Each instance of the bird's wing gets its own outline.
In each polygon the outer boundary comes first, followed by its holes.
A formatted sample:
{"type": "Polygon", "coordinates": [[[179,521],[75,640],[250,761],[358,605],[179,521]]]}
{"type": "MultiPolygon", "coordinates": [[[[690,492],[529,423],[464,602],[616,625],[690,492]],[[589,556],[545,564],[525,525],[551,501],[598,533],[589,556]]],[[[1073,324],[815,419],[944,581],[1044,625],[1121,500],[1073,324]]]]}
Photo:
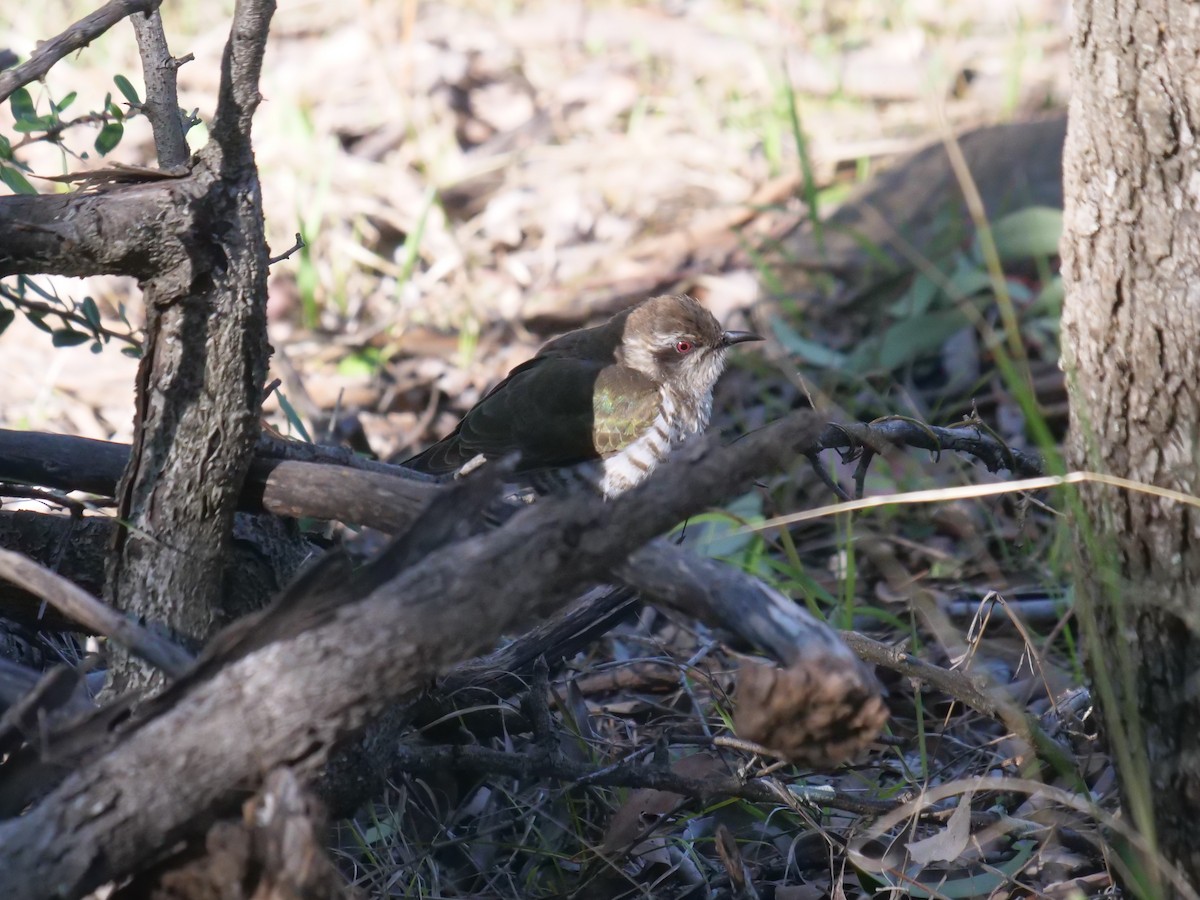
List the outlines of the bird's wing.
{"type": "Polygon", "coordinates": [[[627,367],[610,365],[604,368],[597,380],[593,396],[593,442],[597,454],[602,457],[608,457],[622,450],[652,426],[661,409],[661,396],[658,387],[648,378],[636,370],[627,367]]]}
{"type": "Polygon", "coordinates": [[[515,452],[520,453],[520,470],[569,465],[606,456],[619,451],[652,424],[658,409],[658,391],[646,376],[630,369],[594,360],[554,357],[537,357],[517,368],[470,410],[452,434],[405,464],[429,472],[452,472],[479,454],[491,459],[515,452]]]}

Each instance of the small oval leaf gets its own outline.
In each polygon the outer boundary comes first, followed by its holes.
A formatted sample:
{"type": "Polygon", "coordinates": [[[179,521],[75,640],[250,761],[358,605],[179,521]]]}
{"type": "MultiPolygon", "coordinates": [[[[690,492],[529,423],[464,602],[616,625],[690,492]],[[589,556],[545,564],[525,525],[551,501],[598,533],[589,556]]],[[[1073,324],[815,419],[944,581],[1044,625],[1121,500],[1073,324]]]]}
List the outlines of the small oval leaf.
{"type": "Polygon", "coordinates": [[[56,329],[52,333],[52,344],[56,347],[69,347],[76,346],[91,340],[90,336],[84,332],[80,332],[69,328],[56,329]]]}
{"type": "Polygon", "coordinates": [[[20,194],[37,194],[36,190],[28,181],[23,174],[13,167],[8,165],[0,164],[0,180],[15,193],[20,194]]]}
{"type": "Polygon", "coordinates": [[[129,80],[124,75],[116,74],[113,80],[119,90],[129,104],[134,107],[140,106],[141,102],[139,96],[129,80]]]}
{"type": "Polygon", "coordinates": [[[23,87],[14,91],[10,96],[10,109],[15,120],[20,121],[24,119],[36,118],[35,106],[28,90],[23,87]]]}
{"type": "Polygon", "coordinates": [[[81,313],[95,332],[99,332],[101,325],[100,313],[94,299],[90,297],[85,297],[81,304],[81,313]]]}
{"type": "Polygon", "coordinates": [[[121,122],[108,122],[101,130],[95,141],[94,147],[99,154],[105,155],[118,145],[123,135],[124,127],[121,122]]]}

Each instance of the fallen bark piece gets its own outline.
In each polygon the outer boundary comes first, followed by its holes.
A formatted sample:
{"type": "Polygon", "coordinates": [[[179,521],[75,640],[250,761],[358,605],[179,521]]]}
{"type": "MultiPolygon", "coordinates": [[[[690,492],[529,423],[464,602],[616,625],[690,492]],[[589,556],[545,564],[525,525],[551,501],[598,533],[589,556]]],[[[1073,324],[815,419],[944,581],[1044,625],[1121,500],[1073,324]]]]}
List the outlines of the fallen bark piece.
{"type": "Polygon", "coordinates": [[[796,660],[787,669],[748,661],[739,670],[734,727],[739,737],[763,745],[782,758],[817,768],[828,768],[853,759],[875,739],[887,718],[888,711],[879,693],[875,676],[864,666],[847,667],[840,655],[831,660],[819,651],[796,660]]]}
{"type": "Polygon", "coordinates": [[[241,897],[256,900],[340,900],[354,895],[338,873],[325,848],[325,815],[322,807],[291,769],[279,768],[269,775],[261,791],[243,805],[242,821],[220,821],[209,829],[202,848],[184,848],[184,861],[178,853],[111,896],[116,900],[135,897],[157,900],[207,900],[214,897],[241,897]]]}

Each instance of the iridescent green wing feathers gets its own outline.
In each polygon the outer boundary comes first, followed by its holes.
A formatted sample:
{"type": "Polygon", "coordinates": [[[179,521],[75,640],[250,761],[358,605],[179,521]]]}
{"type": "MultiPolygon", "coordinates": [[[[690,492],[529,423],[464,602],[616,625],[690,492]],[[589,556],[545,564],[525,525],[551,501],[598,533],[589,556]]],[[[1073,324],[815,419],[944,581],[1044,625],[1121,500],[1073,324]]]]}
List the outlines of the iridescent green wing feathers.
{"type": "Polygon", "coordinates": [[[593,397],[593,438],[596,451],[600,457],[607,457],[619,452],[636,440],[652,426],[661,409],[660,391],[652,381],[636,370],[620,366],[608,366],[602,370],[597,380],[593,397]]]}

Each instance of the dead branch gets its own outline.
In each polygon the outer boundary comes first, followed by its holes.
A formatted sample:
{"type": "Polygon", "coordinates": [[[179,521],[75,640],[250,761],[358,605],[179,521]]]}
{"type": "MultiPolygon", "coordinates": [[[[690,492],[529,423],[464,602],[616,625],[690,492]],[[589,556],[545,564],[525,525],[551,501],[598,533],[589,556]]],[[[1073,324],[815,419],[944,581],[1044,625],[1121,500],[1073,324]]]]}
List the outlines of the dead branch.
{"type": "Polygon", "coordinates": [[[801,411],[724,449],[712,438],[683,447],[642,486],[610,503],[588,496],[542,502],[514,517],[504,528],[442,547],[356,603],[336,606],[314,620],[308,607],[300,612],[314,626],[250,652],[198,681],[186,678],[144,707],[145,713],[117,731],[117,745],[107,754],[72,772],[50,795],[20,818],[0,825],[0,868],[10,876],[18,898],[42,897],[48,884],[61,896],[76,896],[115,875],[125,873],[194,826],[202,814],[227,809],[239,790],[257,783],[263,771],[287,759],[304,778],[313,776],[334,745],[389,705],[423,687],[433,675],[485,649],[529,617],[555,611],[579,583],[600,579],[633,549],[677,521],[735,493],[757,474],[791,460],[797,446],[816,439],[820,427],[814,414],[801,411]]]}
{"type": "MultiPolygon", "coordinates": [[[[733,774],[696,777],[680,774],[666,766],[652,765],[638,758],[599,768],[589,763],[570,760],[548,749],[534,749],[523,753],[466,745],[417,746],[403,744],[395,749],[391,776],[424,775],[449,771],[529,779],[551,778],[565,782],[615,787],[646,788],[667,791],[704,802],[723,797],[736,797],[758,803],[778,803],[781,795],[766,779],[740,778],[733,774]]],[[[862,815],[878,815],[904,805],[901,801],[876,800],[833,790],[825,790],[811,801],[814,806],[838,809],[862,815]]]]}
{"type": "Polygon", "coordinates": [[[8,708],[18,703],[35,688],[44,673],[0,656],[0,708],[8,708]]]}
{"type": "Polygon", "coordinates": [[[47,195],[14,195],[0,198],[0,231],[5,238],[0,247],[0,277],[17,274],[57,274],[81,277],[99,274],[125,275],[144,280],[171,265],[184,265],[187,257],[178,237],[186,233],[200,175],[190,178],[160,179],[152,182],[111,186],[95,192],[47,195]]]}
{"type": "Polygon", "coordinates": [[[65,718],[86,713],[94,709],[82,682],[87,671],[60,664],[42,674],[26,670],[5,659],[0,663],[8,689],[15,687],[24,679],[32,676],[34,682],[12,703],[4,703],[4,714],[0,718],[0,753],[7,755],[16,751],[26,741],[32,739],[36,742],[39,736],[65,718]]]}
{"type": "MultiPolygon", "coordinates": [[[[261,454],[250,467],[237,505],[244,512],[266,511],[281,516],[338,520],[375,527],[393,534],[417,519],[437,489],[428,477],[399,466],[364,461],[352,468],[340,463],[354,454],[340,452],[340,448],[314,448],[306,444],[277,448],[272,445],[270,452],[318,460],[331,457],[339,462],[333,465],[266,457],[261,454]]],[[[69,436],[0,430],[0,481],[16,481],[64,490],[76,490],[112,497],[129,455],[129,445],[69,436]]]]}
{"type": "Polygon", "coordinates": [[[780,728],[748,725],[775,750],[825,768],[857,754],[877,733],[887,712],[878,700],[878,684],[872,671],[862,665],[833,629],[757,579],[713,560],[697,557],[659,538],[637,551],[611,573],[625,586],[595,588],[565,613],[529,631],[490,655],[459,664],[414,704],[391,709],[374,726],[360,747],[348,749],[345,759],[335,760],[324,774],[323,793],[335,812],[348,815],[383,786],[396,746],[410,726],[443,718],[452,711],[492,704],[497,696],[508,696],[525,689],[538,660],[545,658],[553,669],[605,633],[639,600],[659,604],[725,629],[769,653],[787,668],[776,670],[783,686],[795,683],[797,671],[810,671],[809,684],[830,686],[828,693],[811,690],[802,702],[782,689],[774,704],[769,696],[740,706],[739,711],[756,709],[762,722],[772,722],[767,712],[782,707],[790,727],[797,729],[790,741],[779,740],[780,728]],[[834,712],[836,707],[850,698],[867,714],[860,720],[834,712]]]}
{"type": "Polygon", "coordinates": [[[824,429],[815,445],[805,451],[818,453],[826,449],[849,450],[851,460],[858,458],[866,451],[882,453],[891,448],[913,447],[937,453],[952,451],[970,454],[981,460],[990,472],[1008,470],[1021,477],[1035,477],[1045,473],[1044,461],[1038,455],[1007,446],[977,420],[968,420],[954,426],[935,426],[904,417],[890,417],[867,423],[831,423],[824,429]]]}
{"type": "Polygon", "coordinates": [[[40,43],[26,62],[0,74],[0,102],[8,98],[16,89],[42,77],[61,59],[73,52],[86,46],[121,20],[137,12],[146,13],[157,10],[162,0],[111,0],[106,5],[79,20],[50,40],[40,43]]]}
{"type": "Polygon", "coordinates": [[[276,900],[340,900],[360,896],[348,888],[330,858],[326,845],[328,831],[322,807],[293,772],[281,767],[267,776],[261,790],[243,805],[239,817],[214,823],[198,846],[188,844],[110,895],[116,900],[140,897],[204,898],[228,896],[232,885],[238,885],[239,896],[276,900]]]}
{"type": "Polygon", "coordinates": [[[0,549],[0,577],[16,584],[49,603],[69,618],[83,625],[92,633],[108,636],[172,677],[179,677],[192,664],[192,658],[183,650],[119,614],[66,579],[40,566],[26,557],[0,549]]]}
{"type": "Polygon", "coordinates": [[[279,262],[286,260],[294,254],[307,246],[301,234],[302,233],[296,232],[293,244],[286,250],[280,254],[271,256],[268,261],[269,265],[273,265],[279,262]]]}

